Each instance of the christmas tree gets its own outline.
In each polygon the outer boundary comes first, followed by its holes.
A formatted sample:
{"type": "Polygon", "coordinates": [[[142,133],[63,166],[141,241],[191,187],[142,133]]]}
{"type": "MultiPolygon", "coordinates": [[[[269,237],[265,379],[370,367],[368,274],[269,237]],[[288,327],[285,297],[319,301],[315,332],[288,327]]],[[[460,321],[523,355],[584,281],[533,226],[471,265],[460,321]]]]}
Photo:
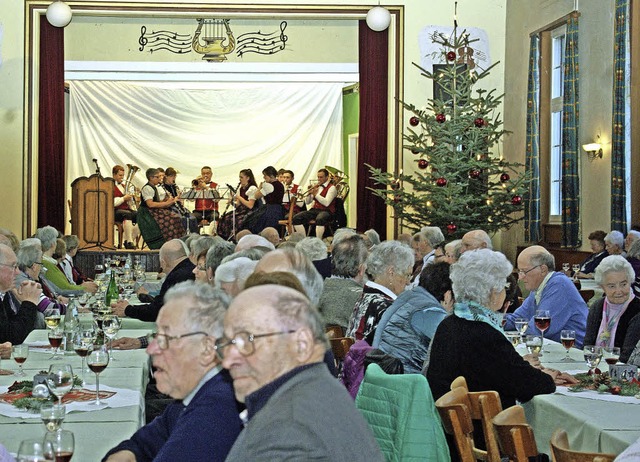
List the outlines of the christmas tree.
{"type": "Polygon", "coordinates": [[[492,234],[501,229],[507,229],[522,218],[523,196],[528,178],[521,172],[522,164],[507,162],[491,150],[505,133],[497,110],[504,95],[495,96],[495,91],[474,88],[479,81],[485,78],[497,63],[480,72],[476,71],[468,46],[474,42],[464,31],[458,36],[455,28],[452,36],[437,35],[434,40],[441,48],[443,57],[447,64],[442,70],[430,72],[414,63],[424,77],[437,83],[440,89],[423,109],[402,101],[403,108],[412,113],[408,127],[403,135],[405,149],[413,154],[417,167],[415,174],[393,174],[368,166],[373,178],[382,188],[371,189],[394,209],[394,214],[404,227],[415,230],[427,225],[439,227],[452,238],[458,238],[471,229],[482,229],[492,234]]]}

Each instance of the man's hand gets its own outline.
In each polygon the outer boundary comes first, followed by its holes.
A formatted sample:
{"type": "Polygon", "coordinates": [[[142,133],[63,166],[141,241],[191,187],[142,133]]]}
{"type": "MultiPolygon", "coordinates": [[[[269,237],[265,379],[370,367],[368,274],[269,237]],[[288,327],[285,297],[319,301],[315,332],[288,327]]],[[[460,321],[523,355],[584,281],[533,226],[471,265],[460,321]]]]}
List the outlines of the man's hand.
{"type": "Polygon", "coordinates": [[[40,284],[33,281],[23,281],[17,289],[13,289],[14,294],[20,303],[24,301],[28,301],[38,305],[42,291],[40,284]]]}
{"type": "Polygon", "coordinates": [[[133,452],[127,450],[123,450],[110,455],[106,460],[106,462],[136,462],[136,458],[133,452]]]}
{"type": "Polygon", "coordinates": [[[119,300],[111,304],[111,308],[114,314],[120,317],[124,317],[125,315],[125,310],[128,305],[129,307],[129,301],[125,299],[126,300],[119,300]]]}
{"type": "Polygon", "coordinates": [[[9,359],[11,358],[12,350],[12,346],[11,342],[5,342],[0,344],[0,358],[3,359],[9,359]]]}
{"type": "Polygon", "coordinates": [[[136,294],[147,294],[149,293],[147,289],[143,286],[142,285],[136,290],[136,294]]]}
{"type": "Polygon", "coordinates": [[[527,354],[523,356],[523,359],[528,362],[531,366],[538,368],[539,368],[540,364],[539,356],[535,354],[527,354]]]}
{"type": "Polygon", "coordinates": [[[141,343],[139,339],[135,338],[124,337],[122,338],[113,340],[112,348],[122,350],[128,350],[137,349],[141,348],[141,343]]]}
{"type": "Polygon", "coordinates": [[[81,285],[87,292],[91,293],[95,293],[97,291],[97,287],[98,288],[96,283],[92,281],[86,281],[81,284],[81,285]]]}

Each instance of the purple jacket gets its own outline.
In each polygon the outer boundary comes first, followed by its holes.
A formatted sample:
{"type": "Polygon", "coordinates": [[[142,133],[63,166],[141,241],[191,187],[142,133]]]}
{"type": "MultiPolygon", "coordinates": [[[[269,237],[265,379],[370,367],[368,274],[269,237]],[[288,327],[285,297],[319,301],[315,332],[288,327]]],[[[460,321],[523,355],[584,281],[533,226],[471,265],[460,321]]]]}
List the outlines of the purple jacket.
{"type": "Polygon", "coordinates": [[[365,357],[368,352],[373,349],[365,340],[359,340],[351,346],[344,360],[343,368],[343,372],[341,380],[347,389],[352,398],[355,399],[364,376],[364,367],[365,357]]]}

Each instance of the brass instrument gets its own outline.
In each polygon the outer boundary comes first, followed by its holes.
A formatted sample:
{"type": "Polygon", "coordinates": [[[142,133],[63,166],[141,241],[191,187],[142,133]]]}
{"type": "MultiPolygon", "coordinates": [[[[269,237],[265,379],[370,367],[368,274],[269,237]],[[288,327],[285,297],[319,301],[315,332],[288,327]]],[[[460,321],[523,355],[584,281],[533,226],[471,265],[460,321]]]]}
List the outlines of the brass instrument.
{"type": "Polygon", "coordinates": [[[127,168],[127,172],[125,177],[124,186],[125,194],[129,194],[133,197],[127,202],[129,207],[133,211],[137,211],[138,207],[135,198],[138,193],[136,188],[132,182],[133,178],[140,169],[139,167],[128,163],[126,164],[127,168]]]}
{"type": "Polygon", "coordinates": [[[308,188],[308,189],[301,193],[299,192],[296,194],[297,198],[297,200],[301,200],[310,194],[314,189],[318,187],[317,180],[313,181],[312,179],[308,188]]]}

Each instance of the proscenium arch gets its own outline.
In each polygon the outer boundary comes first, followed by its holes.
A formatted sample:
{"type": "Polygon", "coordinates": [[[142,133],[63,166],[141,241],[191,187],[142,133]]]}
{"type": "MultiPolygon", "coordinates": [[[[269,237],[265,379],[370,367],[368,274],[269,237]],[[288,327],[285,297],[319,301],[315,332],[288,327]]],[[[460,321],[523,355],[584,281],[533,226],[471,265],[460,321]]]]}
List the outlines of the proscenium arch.
{"type": "MultiPolygon", "coordinates": [[[[294,5],[251,5],[171,4],[120,2],[106,3],[95,1],[67,1],[75,16],[146,17],[150,16],[187,18],[224,16],[231,19],[245,19],[268,18],[319,20],[364,19],[371,5],[294,5]]],[[[25,52],[23,160],[23,235],[32,235],[37,225],[38,131],[38,118],[40,35],[40,21],[46,20],[45,12],[51,0],[25,0],[25,33],[24,42],[25,52]]],[[[389,29],[389,69],[387,98],[388,102],[388,156],[387,161],[389,170],[397,173],[402,167],[402,120],[403,109],[398,102],[404,99],[404,5],[384,5],[391,12],[391,23],[389,29]]],[[[391,233],[396,232],[397,224],[391,220],[388,227],[391,233]]]]}

